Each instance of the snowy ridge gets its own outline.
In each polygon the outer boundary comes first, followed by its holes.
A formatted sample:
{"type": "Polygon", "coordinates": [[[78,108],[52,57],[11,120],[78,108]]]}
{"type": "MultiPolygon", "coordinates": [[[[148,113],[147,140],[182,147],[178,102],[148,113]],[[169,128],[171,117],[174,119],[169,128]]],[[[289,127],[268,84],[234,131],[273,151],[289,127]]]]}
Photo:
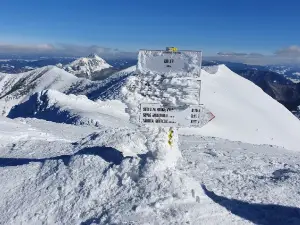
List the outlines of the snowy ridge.
{"type": "Polygon", "coordinates": [[[70,73],[71,73],[79,77],[84,77],[89,79],[93,79],[92,78],[93,73],[98,72],[104,69],[106,69],[112,67],[112,66],[107,63],[104,59],[95,54],[92,54],[87,57],[83,57],[76,60],[71,63],[64,66],[63,69],[70,73]]]}
{"type": "Polygon", "coordinates": [[[212,136],[224,138],[235,141],[239,141],[256,144],[268,144],[281,146],[291,150],[300,151],[299,144],[300,123],[295,116],[291,113],[282,105],[263,92],[261,89],[249,81],[241,77],[230,70],[224,65],[219,65],[216,74],[210,74],[202,70],[201,79],[203,80],[201,102],[215,115],[215,119],[208,124],[196,133],[207,136],[212,136]]]}
{"type": "Polygon", "coordinates": [[[9,111],[11,107],[21,102],[26,100],[32,94],[36,92],[41,91],[45,89],[50,88],[63,92],[68,90],[80,80],[73,75],[66,72],[54,66],[48,66],[28,72],[19,74],[5,74],[0,77],[0,107],[2,115],[6,115],[9,111]]]}
{"type": "Polygon", "coordinates": [[[9,118],[26,117],[32,117],[49,121],[79,125],[90,125],[98,127],[102,126],[115,127],[130,127],[127,121],[129,120],[128,116],[125,112],[125,107],[123,103],[116,100],[103,102],[99,101],[95,102],[88,99],[86,96],[82,95],[76,96],[72,94],[66,95],[55,90],[44,90],[33,95],[26,101],[21,104],[15,106],[8,115],[9,118]]]}
{"type": "Polygon", "coordinates": [[[24,73],[16,74],[0,74],[0,113],[3,115],[7,115],[12,107],[27,100],[32,94],[48,89],[57,90],[66,94],[84,95],[93,100],[98,99],[101,94],[105,92],[110,85],[119,83],[136,70],[134,66],[116,73],[102,81],[91,81],[87,79],[77,77],[65,71],[54,66],[48,66],[24,73]]]}

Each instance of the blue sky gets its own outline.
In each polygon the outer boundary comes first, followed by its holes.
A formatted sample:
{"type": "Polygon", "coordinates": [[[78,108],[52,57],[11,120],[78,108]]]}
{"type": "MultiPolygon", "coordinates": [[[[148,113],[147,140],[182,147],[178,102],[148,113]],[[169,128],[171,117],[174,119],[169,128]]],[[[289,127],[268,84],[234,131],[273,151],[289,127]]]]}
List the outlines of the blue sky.
{"type": "Polygon", "coordinates": [[[275,1],[263,0],[212,0],[208,1],[194,0],[164,0],[138,0],[71,0],[2,0],[0,10],[0,43],[15,45],[58,44],[68,44],[84,46],[96,45],[111,48],[117,48],[126,51],[135,51],[141,48],[163,48],[167,46],[177,46],[181,49],[199,49],[211,55],[220,52],[239,52],[272,54],[278,50],[292,46],[300,46],[300,15],[299,11],[300,3],[296,0],[275,1]]]}

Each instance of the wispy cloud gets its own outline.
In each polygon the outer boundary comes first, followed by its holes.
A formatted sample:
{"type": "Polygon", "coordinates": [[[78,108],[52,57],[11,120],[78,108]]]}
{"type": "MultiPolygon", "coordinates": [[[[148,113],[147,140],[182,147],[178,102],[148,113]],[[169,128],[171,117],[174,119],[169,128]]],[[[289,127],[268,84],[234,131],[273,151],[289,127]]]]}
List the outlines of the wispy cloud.
{"type": "Polygon", "coordinates": [[[219,52],[214,56],[206,57],[206,59],[211,60],[225,61],[232,62],[236,62],[255,65],[260,65],[281,64],[294,64],[299,65],[300,63],[300,46],[291,46],[289,47],[280,49],[274,52],[274,54],[266,55],[260,54],[262,53],[256,53],[234,52],[219,52]]]}
{"type": "Polygon", "coordinates": [[[246,56],[249,54],[245,53],[231,52],[218,52],[217,55],[220,56],[246,56]]]}
{"type": "Polygon", "coordinates": [[[115,48],[111,48],[94,45],[88,46],[78,45],[59,43],[61,44],[47,44],[25,45],[20,45],[0,43],[0,54],[17,54],[24,55],[37,54],[42,55],[71,56],[86,56],[90,54],[90,53],[94,53],[98,54],[103,57],[109,58],[124,57],[136,57],[136,53],[132,52],[126,52],[115,48]]]}
{"type": "Polygon", "coordinates": [[[50,44],[46,44],[28,45],[18,45],[10,44],[0,43],[0,52],[3,53],[21,53],[26,52],[24,53],[29,53],[38,52],[36,53],[43,52],[47,52],[52,51],[56,48],[52,45],[50,44]]]}
{"type": "MultiPolygon", "coordinates": [[[[14,44],[0,43],[0,54],[14,54],[26,56],[31,55],[60,56],[86,56],[91,53],[95,53],[107,59],[111,59],[120,57],[137,58],[137,52],[128,52],[120,50],[116,48],[110,48],[97,45],[93,45],[87,46],[62,43],[54,44],[42,44],[22,45],[14,44]]],[[[216,55],[203,57],[204,59],[211,60],[234,62],[256,65],[283,64],[300,64],[300,46],[293,45],[291,46],[279,49],[272,54],[268,55],[264,55],[260,53],[254,52],[237,52],[233,51],[227,52],[218,52],[216,55]]]]}
{"type": "Polygon", "coordinates": [[[289,57],[300,57],[300,46],[292,45],[294,46],[292,46],[278,50],[275,53],[275,55],[289,57]]]}

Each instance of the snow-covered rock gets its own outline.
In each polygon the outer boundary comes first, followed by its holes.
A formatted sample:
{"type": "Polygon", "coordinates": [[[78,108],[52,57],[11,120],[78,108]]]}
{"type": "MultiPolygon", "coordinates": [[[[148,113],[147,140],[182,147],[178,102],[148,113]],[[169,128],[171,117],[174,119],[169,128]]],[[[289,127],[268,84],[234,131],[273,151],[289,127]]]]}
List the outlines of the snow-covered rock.
{"type": "Polygon", "coordinates": [[[71,63],[64,66],[63,69],[70,73],[71,73],[79,77],[84,77],[88,79],[93,79],[94,73],[99,72],[105,69],[107,69],[111,67],[113,67],[107,63],[104,59],[95,54],[92,54],[87,57],[84,57],[77,59],[71,63]]]}

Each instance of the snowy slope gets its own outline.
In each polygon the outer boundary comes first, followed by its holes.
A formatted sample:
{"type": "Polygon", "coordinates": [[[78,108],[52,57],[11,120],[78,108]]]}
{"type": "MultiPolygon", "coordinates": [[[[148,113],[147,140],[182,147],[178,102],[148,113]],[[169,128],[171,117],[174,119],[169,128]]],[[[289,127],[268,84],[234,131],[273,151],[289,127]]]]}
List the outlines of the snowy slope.
{"type": "Polygon", "coordinates": [[[30,95],[36,92],[44,90],[44,89],[51,88],[62,91],[66,91],[79,80],[77,77],[53,66],[48,66],[50,67],[45,67],[28,72],[19,74],[7,74],[0,76],[0,104],[1,114],[5,115],[8,113],[12,106],[27,99],[30,95]]]}
{"type": "Polygon", "coordinates": [[[13,106],[27,100],[30,96],[36,92],[42,91],[46,89],[52,89],[57,90],[61,92],[67,93],[86,94],[88,90],[98,86],[101,84],[98,82],[93,82],[89,80],[85,79],[79,78],[65,71],[54,66],[47,66],[29,72],[17,74],[0,74],[0,113],[3,115],[7,115],[13,106]]]}
{"type": "Polygon", "coordinates": [[[212,74],[202,70],[201,80],[202,78],[202,89],[201,102],[215,115],[215,119],[196,133],[207,136],[212,136],[224,138],[231,140],[257,144],[268,144],[281,146],[288,149],[300,151],[300,124],[299,120],[283,106],[266,94],[258,87],[247,80],[234,73],[225,66],[217,66],[217,72],[212,74]]]}
{"type": "Polygon", "coordinates": [[[28,100],[21,104],[17,105],[9,112],[8,117],[10,118],[25,117],[32,117],[49,121],[79,125],[105,126],[112,127],[132,127],[128,122],[129,118],[125,111],[125,105],[121,102],[116,100],[103,102],[99,101],[95,102],[90,100],[84,95],[75,96],[74,94],[67,95],[55,90],[45,90],[40,92],[33,94],[28,100]]]}
{"type": "MultiPolygon", "coordinates": [[[[201,129],[181,129],[184,134],[197,134],[225,138],[231,140],[257,144],[269,144],[276,145],[295,150],[299,150],[299,121],[287,110],[281,105],[263,93],[261,89],[231,71],[226,66],[219,66],[211,67],[203,69],[201,74],[202,84],[201,103],[217,117],[206,126],[201,129]]],[[[156,74],[149,74],[142,78],[133,74],[135,67],[129,68],[114,75],[102,82],[93,82],[83,79],[79,79],[66,72],[55,67],[47,67],[35,71],[18,75],[1,75],[0,79],[1,96],[0,105],[4,113],[7,114],[12,106],[27,100],[31,94],[50,88],[69,94],[82,94],[93,100],[101,99],[102,100],[112,99],[120,100],[128,104],[132,115],[137,115],[138,111],[138,106],[140,102],[162,102],[167,104],[180,105],[198,104],[198,95],[190,91],[191,88],[197,88],[198,83],[190,79],[179,79],[173,74],[167,76],[163,76],[156,74]]]]}
{"type": "Polygon", "coordinates": [[[121,84],[123,80],[135,71],[135,66],[129,68],[118,72],[114,74],[102,81],[91,81],[87,79],[77,77],[65,71],[54,66],[48,66],[24,73],[16,74],[0,74],[0,113],[3,115],[7,115],[13,106],[27,100],[34,93],[47,89],[57,90],[66,94],[85,95],[90,99],[94,100],[98,98],[102,93],[106,92],[108,87],[115,84],[121,84]]]}
{"type": "Polygon", "coordinates": [[[112,66],[107,63],[104,59],[95,54],[92,54],[87,57],[83,57],[76,60],[71,63],[64,66],[63,69],[70,73],[71,73],[79,77],[84,77],[90,79],[92,79],[93,73],[98,72],[99,72],[104,69],[106,69],[112,67],[112,66]]]}

